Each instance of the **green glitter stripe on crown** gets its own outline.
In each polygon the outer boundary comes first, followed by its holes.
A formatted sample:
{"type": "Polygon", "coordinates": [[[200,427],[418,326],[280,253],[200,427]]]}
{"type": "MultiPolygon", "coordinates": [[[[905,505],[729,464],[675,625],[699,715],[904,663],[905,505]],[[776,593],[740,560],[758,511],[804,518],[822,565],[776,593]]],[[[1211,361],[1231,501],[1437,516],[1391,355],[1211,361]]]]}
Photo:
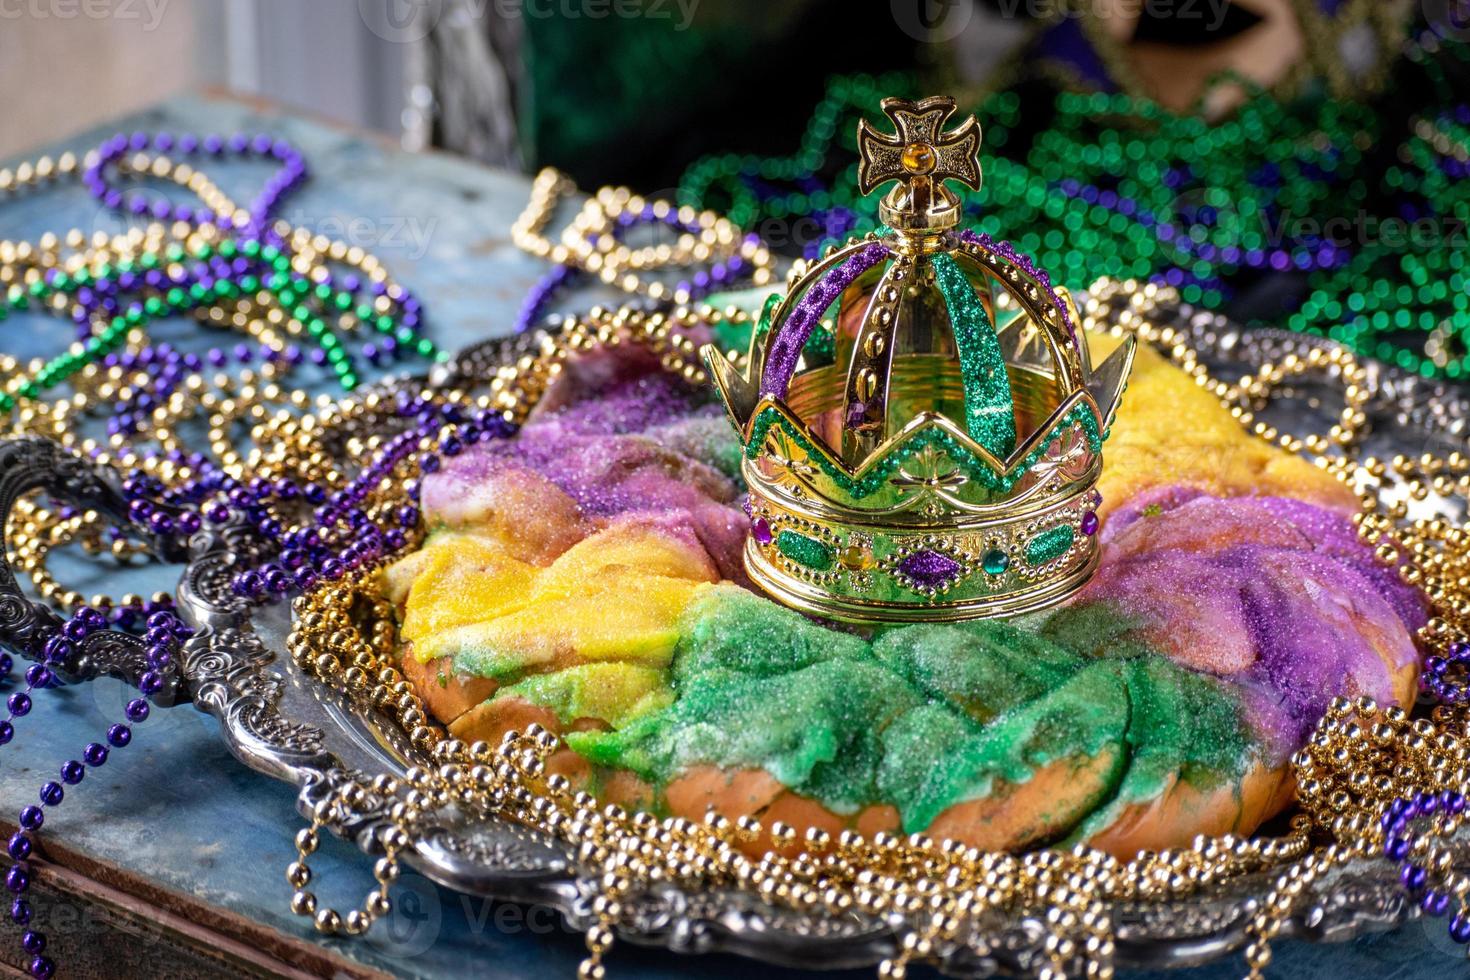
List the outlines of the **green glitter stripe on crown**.
{"type": "Polygon", "coordinates": [[[744,451],[750,460],[758,458],[770,428],[777,426],[841,489],[855,499],[862,499],[882,488],[895,470],[913,455],[931,446],[946,452],[965,475],[994,492],[1007,493],[1044,454],[1055,433],[1075,424],[1081,425],[1090,450],[1095,453],[1100,452],[1105,435],[1100,432],[1095,414],[1086,402],[1079,402],[1056,422],[1018,465],[1007,473],[999,473],[986,461],[973,453],[941,428],[925,428],[877,461],[873,469],[859,478],[855,478],[810,440],[776,406],[767,406],[756,418],[744,451]]]}
{"type": "Polygon", "coordinates": [[[965,396],[966,433],[998,458],[1005,459],[1014,451],[1016,436],[1013,398],[1003,354],[993,325],[972,284],[951,256],[939,252],[930,259],[935,275],[936,284],[945,301],[958,353],[965,396]]]}
{"type": "Polygon", "coordinates": [[[765,299],[755,330],[755,337],[761,337],[768,333],[771,327],[774,313],[783,301],[784,295],[779,292],[774,292],[765,299]]]}

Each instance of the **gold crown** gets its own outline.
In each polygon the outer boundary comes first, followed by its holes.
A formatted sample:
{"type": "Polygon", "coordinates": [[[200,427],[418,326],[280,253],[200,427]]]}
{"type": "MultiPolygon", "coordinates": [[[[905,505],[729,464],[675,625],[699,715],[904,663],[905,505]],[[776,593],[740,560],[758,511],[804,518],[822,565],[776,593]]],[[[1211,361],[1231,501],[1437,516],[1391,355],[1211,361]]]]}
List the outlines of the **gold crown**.
{"type": "Polygon", "coordinates": [[[956,179],[978,190],[980,126],[973,116],[946,132],[955,101],[935,96],[917,103],[889,98],[881,103],[897,134],[881,134],[862,121],[858,126],[859,188],[865,193],[892,180],[898,182],[879,204],[883,230],[829,253],[809,269],[794,271],[789,291],[766,302],[743,369],[711,344],[702,352],[743,445],[752,524],[744,560],[751,578],[779,600],[815,615],[860,622],[948,620],[1020,614],[1059,602],[1080,588],[1096,567],[1101,450],[1129,373],[1134,349],[1131,338],[1094,370],[1071,298],[1010,245],[956,229],[962,204],[943,182],[956,179]]]}

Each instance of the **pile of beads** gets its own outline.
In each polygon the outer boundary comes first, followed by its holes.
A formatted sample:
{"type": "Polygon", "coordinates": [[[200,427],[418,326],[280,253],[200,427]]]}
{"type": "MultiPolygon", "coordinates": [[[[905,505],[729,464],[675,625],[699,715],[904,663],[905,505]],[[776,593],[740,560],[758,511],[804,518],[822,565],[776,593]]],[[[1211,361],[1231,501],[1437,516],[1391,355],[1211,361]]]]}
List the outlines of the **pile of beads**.
{"type": "Polygon", "coordinates": [[[289,340],[306,348],[308,359],[327,367],[346,391],[361,380],[344,340],[366,327],[374,337],[362,349],[372,361],[403,349],[431,359],[440,356],[433,343],[418,333],[421,311],[418,301],[389,278],[379,261],[360,250],[272,219],[280,199],[304,177],[305,164],[290,145],[264,137],[205,137],[136,134],[115,137],[82,162],[69,153],[0,171],[0,195],[19,193],[78,176],[102,202],[154,220],[149,225],[116,235],[71,232],[45,235],[37,243],[0,241],[0,320],[21,309],[67,317],[77,324],[77,341],[49,362],[6,371],[0,386],[0,413],[124,349],[137,354],[147,347],[146,323],[161,317],[185,313],[253,335],[278,358],[286,355],[289,340]],[[201,172],[160,154],[165,151],[264,154],[284,162],[249,210],[238,207],[201,172]],[[108,182],[109,167],[123,174],[177,182],[205,203],[200,207],[148,199],[141,191],[126,195],[108,182]]]}
{"type": "Polygon", "coordinates": [[[543,235],[559,204],[576,190],[568,177],[549,167],[535,177],[528,206],[512,227],[512,238],[519,248],[556,264],[528,294],[514,326],[521,333],[540,323],[547,305],[561,289],[586,274],[630,294],[685,306],[714,291],[728,290],[747,278],[752,286],[770,284],[774,259],[757,234],[741,233],[735,222],[711,212],[644,199],[625,188],[604,188],[588,199],[576,217],[566,226],[557,245],[543,235]],[[674,231],[675,240],[634,248],[625,242],[630,232],[643,225],[674,231]],[[710,265],[670,284],[650,275],[659,271],[703,265],[710,265]]]}
{"type": "MultiPolygon", "coordinates": [[[[329,497],[315,484],[282,483],[266,489],[246,475],[247,457],[237,449],[273,403],[300,414],[312,405],[299,388],[277,385],[307,360],[320,365],[347,391],[360,380],[344,338],[367,335],[361,353],[376,366],[405,352],[435,360],[441,354],[418,330],[421,308],[373,256],[274,218],[276,206],[306,175],[305,161],[289,144],[263,136],[206,137],[136,134],[116,136],[80,162],[72,153],[0,170],[0,198],[79,178],[104,205],[147,220],[148,224],[114,235],[76,230],[30,242],[0,241],[0,322],[23,310],[63,317],[76,325],[76,340],[50,360],[23,363],[0,356],[0,416],[8,420],[9,435],[43,434],[102,463],[115,463],[130,470],[122,485],[132,520],[150,536],[187,535],[241,507],[261,534],[281,533],[263,504],[270,496],[320,498],[322,526],[359,526],[364,518],[351,495],[329,497]],[[196,154],[270,157],[282,165],[247,210],[238,207],[203,173],[171,156],[196,154]],[[251,342],[187,353],[148,338],[151,322],[180,315],[244,333],[251,342]],[[176,183],[200,198],[199,207],[120,190],[113,180],[140,177],[176,183]],[[189,447],[179,425],[193,417],[207,423],[212,457],[189,447]],[[88,434],[88,420],[106,418],[104,438],[88,434]]],[[[144,645],[145,668],[120,720],[40,788],[38,805],[24,807],[6,851],[14,862],[4,877],[32,976],[44,980],[56,970],[43,932],[30,927],[31,856],[47,810],[132,737],[131,727],[149,718],[149,701],[175,672],[181,644],[190,634],[167,595],[84,598],[53,580],[44,567],[48,552],[78,540],[89,552],[124,559],[147,550],[126,528],[111,528],[97,511],[44,504],[27,496],[16,503],[9,530],[12,568],[29,577],[41,598],[68,614],[35,641],[37,661],[24,671],[24,687],[9,694],[0,726],[0,746],[11,741],[37,693],[56,683],[55,670],[90,636],[108,628],[135,633],[144,645]]],[[[354,560],[346,541],[298,527],[286,540],[282,561],[248,574],[275,587],[282,567],[312,562],[330,580],[354,560]]],[[[402,531],[390,531],[377,540],[390,547],[402,544],[402,531]]],[[[508,431],[493,412],[484,415],[491,431],[508,431]]],[[[10,674],[14,660],[0,656],[0,677],[10,674]]],[[[298,573],[293,588],[313,581],[298,573]]]]}
{"type": "MultiPolygon", "coordinates": [[[[985,188],[966,197],[981,232],[1004,235],[1074,285],[1105,277],[1146,279],[1176,287],[1186,302],[1283,321],[1294,330],[1323,335],[1423,375],[1457,378],[1470,374],[1470,273],[1466,266],[1470,204],[1464,179],[1470,111],[1463,97],[1470,45],[1426,30],[1408,42],[1395,86],[1382,97],[1386,106],[1405,100],[1425,107],[1401,133],[1403,113],[1312,96],[1287,105],[1258,92],[1228,119],[1213,124],[1129,95],[1062,92],[1056,96],[1043,128],[1033,133],[1015,91],[994,92],[974,109],[985,125],[985,188]],[[1268,295],[1277,313],[1262,313],[1268,295]]],[[[874,204],[856,195],[854,121],[880,97],[912,86],[906,79],[836,78],[814,111],[797,153],[773,159],[731,153],[695,162],[679,182],[680,203],[723,208],[738,223],[763,229],[848,214],[859,233],[877,227],[874,204]]]]}
{"type": "MultiPolygon", "coordinates": [[[[13,433],[43,435],[102,462],[112,462],[166,485],[243,475],[244,458],[235,450],[239,424],[260,421],[271,404],[303,410],[310,406],[300,387],[279,384],[305,362],[320,364],[347,391],[360,382],[347,339],[368,335],[360,350],[375,366],[407,354],[439,359],[438,349],[418,332],[421,308],[372,255],[273,218],[278,203],[306,175],[304,160],[289,144],[263,136],[205,137],[136,134],[113,137],[82,161],[70,153],[0,171],[0,194],[13,195],[78,178],[104,205],[148,218],[149,224],[115,235],[74,231],[29,242],[0,241],[0,321],[21,310],[66,317],[76,325],[75,343],[54,358],[23,364],[0,357],[0,413],[9,414],[13,433]],[[166,155],[263,156],[282,164],[248,210],[238,207],[203,172],[166,155]],[[148,339],[149,324],[179,314],[243,333],[252,341],[187,353],[148,339]],[[176,183],[199,198],[199,207],[119,189],[116,180],[143,178],[176,183]],[[213,461],[186,445],[188,420],[206,421],[213,461]],[[97,437],[88,422],[104,417],[106,436],[97,437]],[[65,386],[71,394],[47,402],[65,386]]],[[[78,538],[90,552],[108,551],[120,558],[138,551],[122,531],[106,529],[95,513],[61,515],[22,501],[32,534],[13,555],[19,567],[32,575],[42,596],[67,609],[83,605],[83,597],[59,585],[44,572],[44,552],[78,538]]],[[[186,530],[169,526],[173,518],[159,517],[157,531],[186,530]]]]}

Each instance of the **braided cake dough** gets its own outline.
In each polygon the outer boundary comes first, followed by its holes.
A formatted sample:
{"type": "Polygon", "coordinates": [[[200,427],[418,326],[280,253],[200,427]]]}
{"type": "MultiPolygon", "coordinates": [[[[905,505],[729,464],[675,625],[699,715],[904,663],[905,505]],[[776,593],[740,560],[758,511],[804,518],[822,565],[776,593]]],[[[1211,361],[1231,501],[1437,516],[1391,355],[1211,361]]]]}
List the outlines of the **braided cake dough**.
{"type": "Polygon", "coordinates": [[[1120,856],[1187,844],[1197,833],[1250,833],[1292,799],[1288,762],[1335,694],[1409,703],[1418,676],[1412,633],[1425,618],[1416,596],[1357,539],[1349,518],[1356,500],[1326,472],[1247,435],[1214,398],[1158,355],[1143,349],[1105,453],[1101,568],[1068,606],[1016,621],[897,626],[861,633],[808,619],[751,591],[740,564],[748,521],[740,509],[739,446],[719,408],[626,348],[575,361],[515,439],[474,445],[424,481],[421,504],[432,530],[421,549],[386,570],[382,587],[400,611],[403,671],[457,738],[491,740],[535,721],[566,739],[552,767],[606,800],[697,819],[709,808],[806,829],[923,832],[994,850],[1086,841],[1120,856]]]}

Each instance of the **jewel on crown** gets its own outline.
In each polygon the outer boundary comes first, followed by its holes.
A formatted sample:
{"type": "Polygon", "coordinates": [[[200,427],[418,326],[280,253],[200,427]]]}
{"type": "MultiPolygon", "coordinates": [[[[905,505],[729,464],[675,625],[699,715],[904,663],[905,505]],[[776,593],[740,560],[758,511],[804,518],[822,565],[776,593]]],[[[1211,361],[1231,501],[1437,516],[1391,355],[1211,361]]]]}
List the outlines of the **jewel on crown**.
{"type": "Polygon", "coordinates": [[[1134,356],[1130,337],[1094,369],[1072,298],[1010,245],[958,227],[962,202],[945,184],[952,180],[980,189],[980,125],[973,116],[946,130],[955,101],[933,96],[917,102],[886,98],[881,106],[897,131],[891,136],[859,123],[859,189],[864,193],[896,181],[878,205],[884,228],[794,272],[788,291],[767,301],[743,363],[709,345],[702,352],[742,442],[752,524],[744,561],[753,580],[780,601],[818,616],[858,622],[932,621],[1015,615],[1059,603],[1083,585],[1097,565],[1098,492],[1103,446],[1134,356]]]}

